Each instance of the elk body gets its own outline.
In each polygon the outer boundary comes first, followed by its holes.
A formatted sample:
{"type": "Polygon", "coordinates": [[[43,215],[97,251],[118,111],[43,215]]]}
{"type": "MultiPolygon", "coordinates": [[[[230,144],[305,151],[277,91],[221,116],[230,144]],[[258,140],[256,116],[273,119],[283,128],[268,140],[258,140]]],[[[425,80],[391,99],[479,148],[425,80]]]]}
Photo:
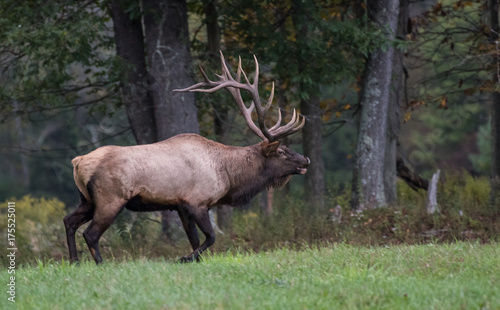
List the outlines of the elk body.
{"type": "Polygon", "coordinates": [[[179,91],[213,92],[224,87],[232,94],[250,129],[264,140],[260,143],[245,147],[227,146],[194,134],[181,134],[154,144],[123,147],[115,146],[104,146],[88,154],[73,159],[74,177],[80,196],[80,206],[64,219],[71,262],[78,261],[75,239],[76,230],[87,221],[91,222],[83,234],[92,256],[98,265],[102,260],[98,246],[99,239],[124,208],[137,212],[167,210],[174,210],[178,212],[193,251],[180,260],[186,262],[197,260],[200,254],[215,242],[215,235],[208,214],[210,208],[223,204],[238,206],[246,204],[263,189],[284,185],[294,174],[305,174],[309,159],[280,144],[280,139],[301,129],[305,121],[294,113],[291,121],[281,127],[281,113],[275,126],[267,128],[263,120],[271,104],[274,87],[267,104],[262,107],[258,93],[258,63],[256,59],[256,72],[252,85],[239,65],[236,80],[230,75],[221,52],[222,72],[217,82],[211,82],[200,67],[205,81],[179,91]],[[242,100],[240,89],[249,91],[253,103],[247,108],[242,100]],[[251,111],[256,108],[259,127],[251,120],[251,111]],[[196,225],[200,228],[206,238],[201,246],[196,225]],[[240,83],[241,73],[246,83],[240,83]]]}

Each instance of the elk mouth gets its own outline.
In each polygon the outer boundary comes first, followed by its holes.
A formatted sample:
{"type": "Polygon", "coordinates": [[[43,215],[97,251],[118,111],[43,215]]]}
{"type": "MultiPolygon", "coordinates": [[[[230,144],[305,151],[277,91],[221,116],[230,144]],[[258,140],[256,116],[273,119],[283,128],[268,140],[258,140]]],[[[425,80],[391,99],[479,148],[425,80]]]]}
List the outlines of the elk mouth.
{"type": "Polygon", "coordinates": [[[302,167],[297,167],[296,172],[296,174],[298,174],[302,175],[306,173],[307,172],[307,168],[305,167],[308,167],[310,163],[310,159],[307,157],[305,157],[305,158],[307,162],[302,169],[302,167]]]}
{"type": "Polygon", "coordinates": [[[304,174],[308,171],[307,170],[306,168],[297,168],[297,174],[303,175],[304,174]]]}

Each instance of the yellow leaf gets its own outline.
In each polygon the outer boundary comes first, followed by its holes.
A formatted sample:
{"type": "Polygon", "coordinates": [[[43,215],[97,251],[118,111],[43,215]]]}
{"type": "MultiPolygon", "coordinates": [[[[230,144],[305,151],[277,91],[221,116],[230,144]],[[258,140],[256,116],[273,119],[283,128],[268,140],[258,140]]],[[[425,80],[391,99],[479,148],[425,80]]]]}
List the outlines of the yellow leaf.
{"type": "Polygon", "coordinates": [[[441,100],[439,105],[438,108],[444,109],[448,109],[447,102],[448,98],[447,97],[443,97],[441,100]]]}
{"type": "Polygon", "coordinates": [[[405,123],[411,119],[412,115],[412,113],[408,111],[408,112],[405,113],[403,123],[405,123]]]}

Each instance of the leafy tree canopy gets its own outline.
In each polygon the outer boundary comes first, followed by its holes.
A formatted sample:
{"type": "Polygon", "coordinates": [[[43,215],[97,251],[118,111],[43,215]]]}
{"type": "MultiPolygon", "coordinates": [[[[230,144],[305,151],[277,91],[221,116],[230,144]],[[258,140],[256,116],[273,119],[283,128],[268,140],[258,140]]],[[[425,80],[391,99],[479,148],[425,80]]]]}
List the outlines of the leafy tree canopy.
{"type": "Polygon", "coordinates": [[[40,109],[74,104],[75,95],[85,93],[98,93],[98,97],[104,97],[111,78],[108,69],[112,64],[112,39],[108,23],[109,19],[97,2],[72,0],[68,1],[49,0],[45,1],[35,0],[23,1],[5,0],[0,8],[0,66],[1,74],[0,93],[1,111],[5,116],[5,110],[12,110],[16,101],[19,110],[29,110],[28,107],[40,109]]]}

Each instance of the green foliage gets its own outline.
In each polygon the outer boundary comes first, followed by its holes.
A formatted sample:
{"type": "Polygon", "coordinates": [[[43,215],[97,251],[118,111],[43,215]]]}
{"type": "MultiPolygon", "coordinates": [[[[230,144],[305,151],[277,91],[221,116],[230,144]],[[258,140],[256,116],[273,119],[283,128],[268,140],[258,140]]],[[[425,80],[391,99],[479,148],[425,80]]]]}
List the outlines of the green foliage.
{"type": "Polygon", "coordinates": [[[477,135],[477,145],[479,152],[478,154],[469,154],[469,158],[474,168],[474,170],[484,175],[488,175],[490,173],[491,161],[491,143],[492,139],[491,134],[492,131],[491,126],[491,119],[484,125],[480,126],[477,135]]]}
{"type": "MultiPolygon", "coordinates": [[[[478,128],[478,121],[486,112],[486,107],[476,102],[472,103],[464,103],[453,105],[445,109],[437,109],[432,106],[425,107],[414,113],[414,122],[410,122],[404,125],[400,139],[406,158],[419,173],[430,177],[438,167],[445,167],[451,169],[466,169],[471,171],[475,160],[478,165],[478,160],[485,160],[484,154],[482,157],[476,158],[469,156],[470,152],[476,148],[476,132],[478,128]]],[[[484,169],[475,171],[479,172],[486,172],[484,169]]],[[[490,142],[483,140],[483,144],[490,142]]]]}
{"type": "MultiPolygon", "coordinates": [[[[33,0],[21,1],[5,0],[0,6],[0,138],[0,155],[7,163],[0,168],[0,199],[6,199],[11,195],[20,196],[28,193],[38,196],[57,196],[68,204],[76,200],[70,161],[73,157],[96,147],[106,139],[127,131],[128,121],[126,116],[115,123],[110,120],[117,114],[117,79],[120,63],[114,56],[114,44],[109,16],[106,11],[107,1],[50,0],[46,1],[33,0]],[[116,123],[122,127],[115,131],[116,123]]],[[[116,139],[105,143],[118,143],[116,139]]]]}
{"type": "Polygon", "coordinates": [[[2,73],[0,87],[0,101],[4,109],[12,108],[12,102],[16,101],[24,107],[56,106],[64,104],[72,104],[81,90],[95,93],[108,83],[107,71],[111,65],[110,52],[113,46],[106,23],[110,19],[94,1],[61,1],[53,0],[45,1],[33,0],[20,2],[7,0],[2,3],[2,12],[0,20],[0,51],[2,73]]]}
{"type": "Polygon", "coordinates": [[[489,26],[483,23],[487,20],[481,17],[486,14],[486,6],[480,2],[447,0],[437,2],[428,13],[413,20],[418,28],[418,36],[413,37],[419,44],[419,48],[412,52],[411,59],[425,66],[426,70],[420,73],[425,75],[426,79],[422,79],[421,94],[436,98],[447,95],[451,102],[461,102],[464,95],[474,95],[479,91],[486,90],[485,86],[491,83],[490,79],[493,75],[489,72],[489,63],[491,59],[487,55],[487,51],[492,51],[493,47],[488,41],[489,26]],[[456,4],[467,2],[467,5],[456,4]]]}
{"type": "Polygon", "coordinates": [[[409,97],[415,100],[408,103],[415,103],[420,100],[430,106],[446,109],[451,106],[467,103],[476,103],[481,102],[485,99],[483,95],[495,89],[496,81],[492,80],[496,67],[491,56],[497,53],[495,46],[489,41],[490,27],[483,16],[489,15],[488,6],[480,2],[444,0],[436,2],[427,12],[413,19],[414,33],[409,37],[419,48],[409,49],[408,62],[408,67],[414,80],[409,88],[409,97]]]}
{"type": "MultiPolygon", "coordinates": [[[[47,257],[56,257],[60,258],[62,255],[62,249],[64,242],[63,236],[65,236],[64,229],[62,222],[65,212],[65,205],[56,198],[35,198],[28,195],[18,199],[10,199],[0,204],[0,231],[6,231],[8,202],[15,202],[15,221],[16,225],[14,234],[19,255],[17,259],[17,263],[32,261],[36,257],[40,258],[47,257]]],[[[6,238],[2,238],[0,245],[4,248],[8,247],[6,238]]],[[[6,257],[1,256],[1,264],[7,264],[6,257]]]]}
{"type": "Polygon", "coordinates": [[[497,65],[493,56],[498,53],[497,48],[490,39],[491,31],[489,23],[489,8],[484,2],[443,0],[435,2],[431,7],[427,7],[428,11],[412,19],[412,32],[408,37],[412,45],[408,50],[405,66],[409,73],[406,88],[407,96],[406,100],[405,123],[416,113],[415,121],[408,122],[403,129],[403,133],[399,140],[407,154],[407,158],[416,169],[429,176],[437,167],[455,169],[465,169],[483,174],[487,173],[487,166],[486,141],[478,142],[483,149],[478,156],[469,154],[475,152],[475,134],[489,107],[483,103],[489,102],[489,94],[499,86],[495,74],[497,65]]]}
{"type": "MultiPolygon", "coordinates": [[[[98,268],[91,262],[83,262],[78,266],[41,261],[32,266],[24,266],[16,271],[16,284],[18,288],[15,306],[19,309],[62,309],[66,308],[117,309],[345,309],[494,309],[500,308],[500,292],[495,284],[500,281],[500,266],[497,261],[500,254],[500,245],[496,243],[485,245],[458,242],[444,245],[431,244],[412,246],[405,245],[386,247],[360,247],[343,244],[334,245],[327,243],[317,247],[307,247],[299,251],[288,248],[283,248],[261,253],[248,253],[234,250],[221,254],[204,256],[202,263],[178,264],[163,260],[136,260],[119,263],[108,262],[98,268]]],[[[10,309],[7,299],[3,298],[0,302],[1,309],[10,309]]],[[[6,278],[6,271],[1,271],[2,278],[6,278]]]]}
{"type": "Polygon", "coordinates": [[[363,58],[380,43],[380,34],[374,29],[364,28],[350,13],[342,13],[343,8],[334,2],[318,3],[311,1],[284,1],[276,3],[262,2],[257,3],[250,0],[236,3],[228,1],[224,4],[222,13],[224,17],[222,21],[227,48],[237,54],[245,55],[249,50],[258,55],[261,62],[272,66],[272,72],[275,78],[294,100],[309,98],[312,94],[317,95],[319,85],[337,83],[345,79],[352,79],[363,69],[363,58]],[[230,14],[237,10],[242,14],[230,14]],[[301,88],[293,88],[299,84],[301,88]]]}

